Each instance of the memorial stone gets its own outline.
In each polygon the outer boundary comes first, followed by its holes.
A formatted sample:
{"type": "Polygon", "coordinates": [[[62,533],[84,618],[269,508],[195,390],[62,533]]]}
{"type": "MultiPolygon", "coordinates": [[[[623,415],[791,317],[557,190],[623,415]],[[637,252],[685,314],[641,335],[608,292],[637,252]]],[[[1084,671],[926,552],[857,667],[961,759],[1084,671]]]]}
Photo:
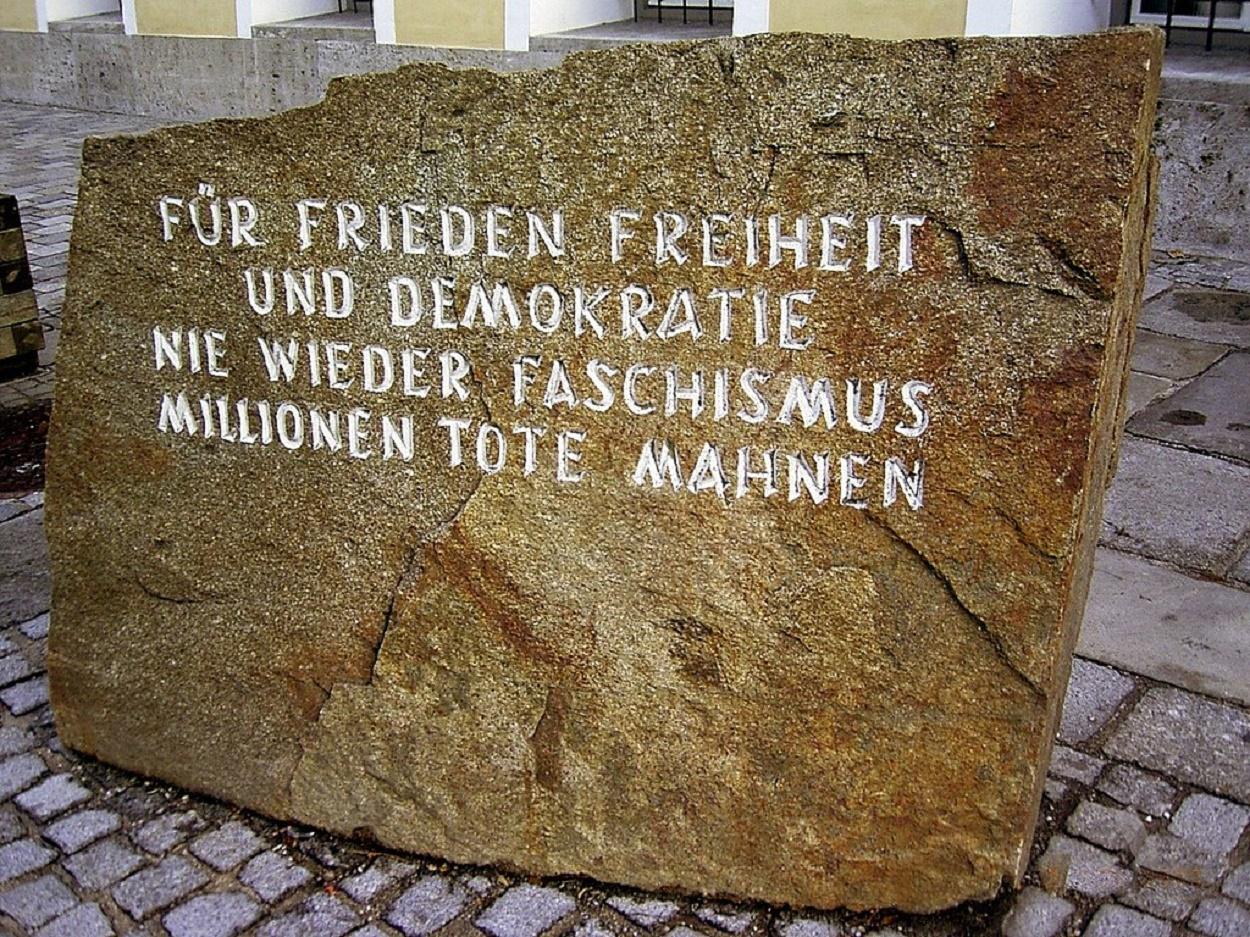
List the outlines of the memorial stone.
{"type": "Polygon", "coordinates": [[[58,731],[67,745],[112,763],[280,817],[445,860],[803,906],[930,910],[993,894],[1025,868],[1123,416],[1126,364],[1148,251],[1152,128],[1162,48],[1157,31],[1129,30],[1078,38],[879,42],[797,35],[641,46],[571,56],[556,70],[506,75],[425,65],[336,81],[321,104],[264,119],[214,122],[86,143],[50,443],[47,519],[55,579],[48,667],[58,731]]]}

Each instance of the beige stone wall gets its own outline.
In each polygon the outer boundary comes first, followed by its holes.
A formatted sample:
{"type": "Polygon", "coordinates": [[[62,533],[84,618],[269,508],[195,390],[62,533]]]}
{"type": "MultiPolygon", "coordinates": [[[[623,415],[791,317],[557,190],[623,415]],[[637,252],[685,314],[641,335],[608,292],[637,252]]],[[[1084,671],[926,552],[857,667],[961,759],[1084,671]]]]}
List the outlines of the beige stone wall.
{"type": "Polygon", "coordinates": [[[237,35],[236,9],[235,0],[200,0],[190,3],[185,0],[135,0],[137,27],[139,33],[157,35],[202,36],[220,36],[233,37],[237,35]]]}
{"type": "Polygon", "coordinates": [[[968,0],[892,0],[888,4],[876,0],[770,0],[770,32],[800,31],[848,34],[861,37],[895,39],[964,35],[968,0]]]}
{"type": "Polygon", "coordinates": [[[400,44],[473,48],[504,49],[505,16],[504,12],[505,0],[395,0],[396,42],[400,44]]]}
{"type": "Polygon", "coordinates": [[[0,4],[0,30],[37,31],[36,9],[35,0],[3,0],[0,4]]]}

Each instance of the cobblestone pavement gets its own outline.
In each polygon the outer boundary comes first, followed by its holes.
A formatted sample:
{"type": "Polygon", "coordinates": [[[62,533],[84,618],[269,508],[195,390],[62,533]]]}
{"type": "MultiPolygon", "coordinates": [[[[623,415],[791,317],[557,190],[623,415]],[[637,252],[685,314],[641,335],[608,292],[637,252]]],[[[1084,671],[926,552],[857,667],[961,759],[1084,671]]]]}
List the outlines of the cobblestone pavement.
{"type": "MultiPolygon", "coordinates": [[[[1028,876],[1022,891],[932,917],[821,915],[636,893],[577,879],[531,882],[490,870],[457,868],[392,854],[256,816],[109,768],[62,749],[54,735],[43,668],[49,597],[40,494],[0,503],[0,932],[75,937],[139,934],[179,937],[445,935],[449,937],[641,937],[804,937],[938,935],[1248,937],[1250,927],[1250,709],[1192,691],[1196,688],[1250,701],[1250,590],[1249,452],[1235,431],[1250,392],[1249,269],[1237,263],[1176,253],[1157,256],[1133,364],[1129,433],[1118,478],[1109,498],[1100,564],[1133,582],[1144,612],[1114,596],[1099,598],[1141,633],[1154,590],[1188,588],[1182,631],[1160,611],[1169,634],[1137,647],[1111,632],[1105,662],[1128,648],[1127,670],[1079,657],[1075,664],[1028,876]]],[[[0,385],[0,409],[50,397],[80,143],[83,136],[149,129],[160,121],[0,103],[0,189],[18,194],[49,346],[36,376],[0,385]]]]}

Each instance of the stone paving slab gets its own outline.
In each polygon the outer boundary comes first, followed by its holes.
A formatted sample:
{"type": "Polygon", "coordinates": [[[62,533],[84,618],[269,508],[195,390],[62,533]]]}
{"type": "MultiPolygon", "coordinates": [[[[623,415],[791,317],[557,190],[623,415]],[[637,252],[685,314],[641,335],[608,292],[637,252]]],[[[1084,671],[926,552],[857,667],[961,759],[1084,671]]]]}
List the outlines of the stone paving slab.
{"type": "Polygon", "coordinates": [[[1202,693],[1250,703],[1250,592],[1187,576],[1162,564],[1100,547],[1095,558],[1095,567],[1077,649],[1082,655],[1202,693]]]}
{"type": "Polygon", "coordinates": [[[1226,356],[1203,374],[1169,396],[1150,405],[1131,419],[1128,425],[1130,432],[1250,463],[1250,370],[1250,353],[1234,353],[1226,356]]]}
{"type": "Polygon", "coordinates": [[[1250,500],[1245,494],[1250,488],[1250,468],[1191,451],[1128,436],[1122,442],[1118,472],[1106,496],[1102,544],[1124,551],[1168,561],[1177,566],[1222,579],[1240,557],[1243,546],[1250,537],[1250,500]]]}
{"type": "Polygon", "coordinates": [[[1138,328],[1135,338],[1132,355],[1132,366],[1134,371],[1176,381],[1192,378],[1204,371],[1230,351],[1228,346],[1186,339],[1138,328]]]}
{"type": "MultiPolygon", "coordinates": [[[[1244,350],[1250,348],[1250,297],[1244,292],[1215,292],[1204,284],[1202,288],[1180,286],[1145,304],[1139,318],[1140,326],[1150,331],[1217,344],[1233,346],[1244,350]]],[[[1220,277],[1218,282],[1227,282],[1231,277],[1220,277]]]]}

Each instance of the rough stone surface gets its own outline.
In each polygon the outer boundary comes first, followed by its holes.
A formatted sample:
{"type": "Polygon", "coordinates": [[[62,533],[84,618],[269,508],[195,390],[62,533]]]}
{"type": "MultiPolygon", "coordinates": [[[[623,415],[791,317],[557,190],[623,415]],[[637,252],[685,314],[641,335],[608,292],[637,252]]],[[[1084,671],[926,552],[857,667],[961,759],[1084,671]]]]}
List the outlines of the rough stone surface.
{"type": "Polygon", "coordinates": [[[45,925],[35,932],[35,937],[112,937],[114,930],[97,903],[79,905],[45,925]]]}
{"type": "Polygon", "coordinates": [[[1211,897],[1203,900],[1190,918],[1189,925],[1192,930],[1210,937],[1243,937],[1250,932],[1250,908],[1221,897],[1211,897]]]}
{"type": "Polygon", "coordinates": [[[269,902],[273,902],[307,882],[312,877],[310,872],[292,861],[289,857],[271,852],[265,852],[249,861],[240,875],[240,880],[251,888],[263,899],[269,902]]]}
{"type": "Polygon", "coordinates": [[[71,854],[104,836],[116,831],[120,824],[119,817],[113,811],[90,809],[60,819],[46,828],[43,835],[54,842],[67,854],[71,854]]]}
{"type": "Polygon", "coordinates": [[[1175,776],[1245,803],[1250,801],[1250,717],[1242,710],[1166,687],[1153,689],[1144,696],[1105,747],[1110,754],[1175,776]]]}
{"type": "Polygon", "coordinates": [[[1193,339],[1213,344],[1223,344],[1250,350],[1250,317],[1245,313],[1250,307],[1250,296],[1245,292],[1236,292],[1199,288],[1177,288],[1143,306],[1140,323],[1150,330],[1193,339]]]}
{"type": "Polygon", "coordinates": [[[5,522],[0,540],[0,627],[27,620],[47,609],[49,604],[50,586],[48,571],[48,550],[45,538],[43,510],[35,510],[5,522]]]}
{"type": "Polygon", "coordinates": [[[452,860],[816,906],[939,908],[996,891],[1023,871],[1096,540],[1094,523],[1121,425],[1127,354],[1144,273],[1150,130],[1161,48],[1156,33],[1131,31],[1085,37],[883,44],[795,35],[627,48],[571,58],[557,72],[508,76],[424,66],[338,83],[322,105],[260,121],[178,128],[86,145],[49,450],[49,517],[55,588],[48,662],[59,734],[67,746],[272,815],[452,860]],[[585,402],[588,360],[651,362],[675,375],[716,368],[890,382],[888,427],[862,433],[840,403],[835,426],[674,415],[543,405],[541,387],[514,404],[511,363],[529,353],[565,363],[585,402]],[[388,278],[396,274],[531,286],[647,283],[661,299],[684,287],[699,298],[704,331],[662,339],[663,311],[648,314],[649,337],[574,338],[571,312],[557,330],[391,328],[384,309],[388,278]],[[411,255],[338,249],[330,210],[304,252],[294,238],[295,200],[322,196],[376,203],[516,207],[511,229],[520,246],[524,209],[563,210],[570,249],[560,258],[411,255]],[[381,419],[412,416],[417,454],[410,463],[158,433],[159,395],[177,389],[336,408],[370,407],[374,448],[381,419]],[[867,508],[754,494],[740,499],[630,482],[641,449],[662,436],[676,446],[692,479],[703,442],[798,452],[864,453],[867,508]],[[847,232],[848,273],[745,262],[745,233],[727,236],[728,268],[701,265],[699,211],[763,217],[853,211],[859,220],[906,210],[926,214],[906,273],[895,237],[871,271],[864,228],[847,232]],[[320,340],[457,350],[473,364],[464,395],[417,397],[269,381],[255,340],[288,334],[320,340]],[[359,306],[349,318],[258,316],[248,309],[241,276],[256,266],[346,267],[356,279],[359,306]],[[264,247],[204,249],[185,222],[166,243],[155,210],[159,197],[211,183],[222,198],[244,193],[261,207],[264,247]],[[547,425],[542,469],[484,474],[471,462],[449,471],[442,416],[547,425]],[[740,316],[725,343],[702,296],[738,282],[772,291],[813,288],[802,353],[781,348],[778,326],[762,346],[740,316]],[[198,324],[228,331],[229,378],[153,369],[152,331],[198,324]],[[927,460],[924,509],[883,499],[881,468],[892,454],[927,460]],[[913,376],[934,382],[933,418],[921,444],[900,432],[899,384],[913,376]],[[655,264],[651,227],[660,209],[689,214],[691,262],[655,264]],[[557,483],[551,446],[563,429],[585,429],[578,483],[557,483]],[[607,213],[623,205],[645,212],[620,264],[609,256],[607,213]],[[759,843],[796,842],[784,857],[759,843]]]}
{"type": "Polygon", "coordinates": [[[55,853],[28,839],[22,839],[0,847],[0,882],[7,882],[29,872],[43,867],[53,860],[55,853]]]}
{"type": "Polygon", "coordinates": [[[1050,895],[1038,888],[1030,887],[1022,891],[1013,908],[1003,922],[1002,937],[1054,937],[1062,932],[1063,928],[1075,909],[1072,903],[1062,898],[1050,895]]]}
{"type": "Polygon", "coordinates": [[[1177,811],[1169,827],[1170,832],[1211,853],[1222,856],[1231,853],[1237,846],[1250,818],[1250,809],[1223,799],[1200,793],[1195,793],[1186,798],[1177,811]]]}
{"type": "Polygon", "coordinates": [[[1083,752],[1061,745],[1055,745],[1049,769],[1052,774],[1088,785],[1093,785],[1106,764],[1103,760],[1083,752]]]}
{"type": "Polygon", "coordinates": [[[45,875],[31,881],[15,886],[0,894],[0,912],[11,917],[27,928],[33,929],[73,907],[78,902],[72,892],[53,875],[45,875]]]}
{"type": "Polygon", "coordinates": [[[16,797],[15,802],[26,812],[38,820],[45,820],[82,803],[90,798],[90,793],[69,775],[63,774],[48,778],[16,797]]]}
{"type": "Polygon", "coordinates": [[[260,927],[257,932],[257,937],[302,937],[314,933],[320,937],[341,937],[354,929],[360,922],[359,917],[348,905],[328,895],[315,895],[302,904],[299,908],[260,927]]]}
{"type": "Polygon", "coordinates": [[[168,906],[202,885],[209,879],[205,873],[182,856],[170,856],[155,867],[139,871],[112,889],[112,894],[117,903],[133,917],[142,920],[152,913],[168,906]]]}
{"type": "Polygon", "coordinates": [[[536,937],[575,909],[576,903],[571,897],[556,889],[532,885],[519,885],[507,891],[482,914],[475,922],[479,928],[495,937],[536,937]]]}
{"type": "Polygon", "coordinates": [[[1141,867],[1199,885],[1213,885],[1226,869],[1223,861],[1217,856],[1190,842],[1169,834],[1154,834],[1149,837],[1137,856],[1137,862],[1141,867]]]}
{"type": "Polygon", "coordinates": [[[1129,423],[1130,431],[1158,439],[1250,462],[1250,404],[1242,390],[1250,383],[1250,353],[1236,353],[1227,356],[1208,371],[1164,400],[1158,401],[1135,416],[1129,423]]]}
{"type": "Polygon", "coordinates": [[[1133,890],[1119,897],[1121,901],[1151,915],[1173,921],[1183,921],[1191,912],[1204,891],[1199,887],[1167,877],[1155,877],[1147,880],[1133,890]]]}
{"type": "Polygon", "coordinates": [[[1091,662],[1078,659],[1074,661],[1065,698],[1058,737],[1068,745],[1082,742],[1097,732],[1114,713],[1121,702],[1135,688],[1132,679],[1111,669],[1091,662]]]}
{"type": "Polygon", "coordinates": [[[444,876],[429,875],[421,878],[400,896],[386,915],[387,921],[410,937],[420,937],[438,930],[457,915],[467,903],[468,897],[462,888],[444,876]]]}
{"type": "Polygon", "coordinates": [[[1107,496],[1104,520],[1103,542],[1110,547],[1170,562],[1171,564],[1222,577],[1239,556],[1239,545],[1250,532],[1250,502],[1234,494],[1250,485],[1250,468],[1198,453],[1173,448],[1143,439],[1126,438],[1122,447],[1118,472],[1107,496]]]}
{"type": "Polygon", "coordinates": [[[1169,814],[1176,794],[1175,788],[1165,780],[1129,765],[1112,765],[1098,783],[1098,790],[1123,804],[1135,807],[1151,817],[1165,816],[1169,814]]]}
{"type": "Polygon", "coordinates": [[[233,821],[201,837],[191,844],[191,850],[197,857],[219,871],[224,871],[234,867],[261,850],[263,843],[247,826],[237,821],[233,821]]]}
{"type": "MultiPolygon", "coordinates": [[[[1103,898],[1123,892],[1131,886],[1133,879],[1132,873],[1111,854],[1091,845],[1059,834],[1052,838],[1047,850],[1051,863],[1057,867],[1067,864],[1066,887],[1092,898],[1103,898]]],[[[1047,860],[1044,856],[1042,862],[1046,864],[1047,860]]]]}
{"type": "Polygon", "coordinates": [[[679,907],[675,902],[658,899],[641,899],[628,896],[614,896],[608,899],[607,904],[638,925],[648,928],[664,923],[678,913],[679,907]]]}
{"type": "Polygon", "coordinates": [[[1143,374],[1135,371],[1131,373],[1128,388],[1128,401],[1126,409],[1126,416],[1131,417],[1159,399],[1171,393],[1176,387],[1175,382],[1148,374],[1143,374]]]}
{"type": "Polygon", "coordinates": [[[1227,877],[1223,886],[1223,891],[1246,904],[1250,904],[1250,862],[1242,865],[1227,877]]]}
{"type": "Polygon", "coordinates": [[[1144,844],[1147,834],[1146,826],[1134,811],[1108,807],[1093,801],[1082,801],[1068,819],[1066,828],[1073,834],[1110,850],[1134,853],[1144,844]]]}
{"type": "Polygon", "coordinates": [[[255,922],[262,912],[260,906],[245,895],[237,893],[200,895],[185,902],[164,916],[162,923],[172,937],[232,937],[255,922]]]}
{"type": "Polygon", "coordinates": [[[1170,924],[1147,915],[1118,905],[1106,905],[1099,909],[1084,932],[1082,937],[1170,937],[1172,929],[1170,924]]]}
{"type": "Polygon", "coordinates": [[[119,881],[144,864],[143,857],[121,841],[110,838],[101,841],[76,854],[65,861],[64,866],[83,888],[93,890],[101,889],[119,881]]]}

